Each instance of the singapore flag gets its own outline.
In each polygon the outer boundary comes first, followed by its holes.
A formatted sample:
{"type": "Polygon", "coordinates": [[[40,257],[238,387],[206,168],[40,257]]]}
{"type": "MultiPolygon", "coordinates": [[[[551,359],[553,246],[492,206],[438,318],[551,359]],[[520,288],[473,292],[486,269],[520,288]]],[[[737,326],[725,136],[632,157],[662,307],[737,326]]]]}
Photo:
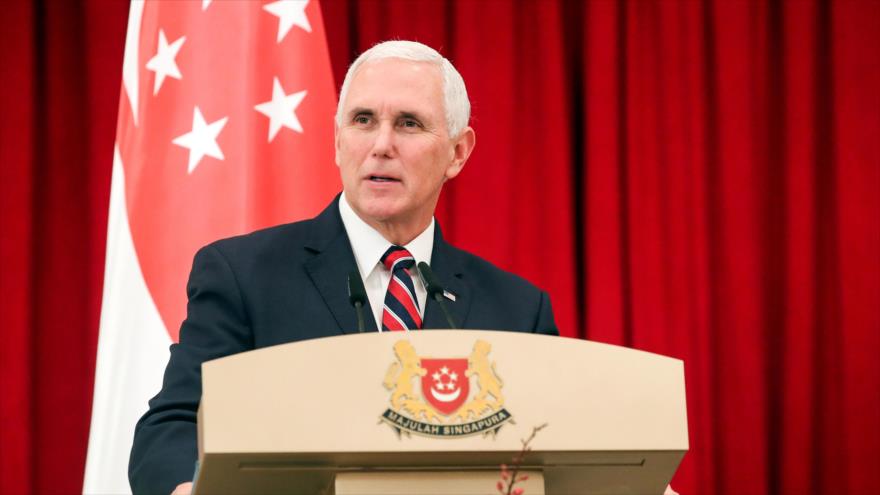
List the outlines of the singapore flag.
{"type": "Polygon", "coordinates": [[[134,1],[131,5],[126,44],[112,180],[104,286],[92,419],[83,492],[88,493],[128,493],[127,466],[135,423],[146,410],[148,399],[158,392],[170,345],[176,341],[186,308],[185,286],[195,250],[211,241],[276,224],[312,217],[327,204],[341,187],[333,160],[333,116],[335,109],[335,93],[320,6],[317,0],[134,1]]]}

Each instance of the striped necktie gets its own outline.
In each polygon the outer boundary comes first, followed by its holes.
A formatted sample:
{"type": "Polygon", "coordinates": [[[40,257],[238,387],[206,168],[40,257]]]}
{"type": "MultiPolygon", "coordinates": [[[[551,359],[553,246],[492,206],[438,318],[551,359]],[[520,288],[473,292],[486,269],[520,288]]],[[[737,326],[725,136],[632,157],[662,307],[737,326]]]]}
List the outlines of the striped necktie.
{"type": "Polygon", "coordinates": [[[385,298],[382,322],[382,331],[400,331],[420,328],[422,324],[414,286],[409,270],[415,263],[413,256],[403,247],[392,245],[382,257],[381,261],[392,275],[385,298]]]}

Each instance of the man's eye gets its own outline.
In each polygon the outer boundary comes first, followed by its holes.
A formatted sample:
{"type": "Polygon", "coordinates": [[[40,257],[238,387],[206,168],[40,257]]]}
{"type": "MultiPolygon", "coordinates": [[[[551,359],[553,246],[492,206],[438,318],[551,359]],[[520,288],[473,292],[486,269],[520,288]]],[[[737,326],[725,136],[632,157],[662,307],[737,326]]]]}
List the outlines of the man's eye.
{"type": "Polygon", "coordinates": [[[408,128],[420,128],[421,124],[416,120],[412,119],[403,119],[401,122],[401,126],[408,128]]]}
{"type": "Polygon", "coordinates": [[[360,124],[364,125],[370,123],[370,119],[369,116],[363,115],[359,115],[354,117],[353,122],[356,124],[360,124]]]}

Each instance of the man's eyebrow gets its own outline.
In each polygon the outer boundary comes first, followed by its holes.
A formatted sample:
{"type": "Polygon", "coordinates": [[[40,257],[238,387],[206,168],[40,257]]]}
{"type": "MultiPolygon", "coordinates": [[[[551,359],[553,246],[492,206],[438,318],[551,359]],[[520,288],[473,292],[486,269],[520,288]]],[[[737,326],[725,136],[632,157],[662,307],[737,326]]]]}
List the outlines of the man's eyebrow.
{"type": "MultiPolygon", "coordinates": [[[[347,113],[349,119],[359,115],[374,116],[375,114],[374,110],[366,107],[355,107],[347,113]]],[[[402,111],[397,113],[397,118],[414,119],[423,122],[425,119],[423,115],[416,111],[402,111]]]]}
{"type": "Polygon", "coordinates": [[[370,109],[363,107],[357,107],[353,109],[348,113],[348,117],[352,117],[363,114],[364,115],[368,115],[372,116],[374,113],[374,111],[370,109]]]}
{"type": "Polygon", "coordinates": [[[401,118],[409,118],[414,119],[419,121],[423,121],[424,119],[420,113],[413,111],[402,111],[397,115],[401,118]]]}

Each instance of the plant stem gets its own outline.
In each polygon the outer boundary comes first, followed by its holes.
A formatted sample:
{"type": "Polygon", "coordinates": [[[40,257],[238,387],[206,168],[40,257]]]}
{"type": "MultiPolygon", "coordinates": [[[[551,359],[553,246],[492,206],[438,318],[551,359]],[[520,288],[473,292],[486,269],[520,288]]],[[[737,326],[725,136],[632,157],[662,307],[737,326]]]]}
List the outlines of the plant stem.
{"type": "Polygon", "coordinates": [[[512,495],[514,486],[517,481],[518,474],[521,468],[522,463],[525,459],[526,453],[531,450],[530,444],[538,433],[549,424],[545,423],[541,425],[533,428],[529,437],[521,442],[523,446],[519,454],[513,458],[513,468],[511,472],[511,477],[508,486],[506,495],[512,495]]]}

